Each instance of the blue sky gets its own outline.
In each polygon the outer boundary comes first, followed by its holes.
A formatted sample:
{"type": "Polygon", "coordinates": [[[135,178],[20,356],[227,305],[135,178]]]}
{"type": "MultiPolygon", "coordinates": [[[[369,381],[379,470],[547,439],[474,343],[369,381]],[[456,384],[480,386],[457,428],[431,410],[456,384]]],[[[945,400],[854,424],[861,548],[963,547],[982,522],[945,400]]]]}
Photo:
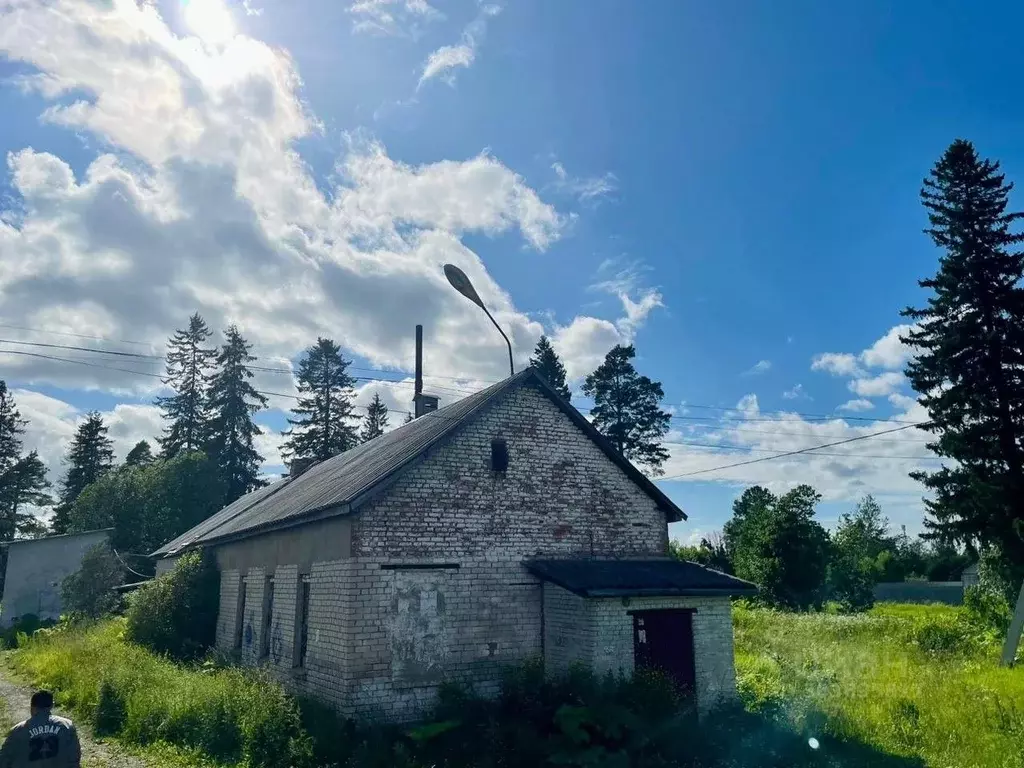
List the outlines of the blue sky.
{"type": "MultiPolygon", "coordinates": [[[[437,267],[448,259],[466,267],[513,336],[521,363],[541,331],[551,335],[577,381],[614,342],[636,342],[639,370],[663,383],[674,418],[669,477],[892,428],[923,417],[900,373],[907,354],[898,343],[899,308],[922,300],[915,281],[937,267],[918,199],[919,182],[950,140],[969,137],[1013,179],[1024,173],[1019,133],[1024,112],[1015,96],[1020,9],[955,3],[669,2],[477,2],[473,0],[279,0],[159,2],[153,10],[122,0],[91,10],[85,2],[0,0],[0,149],[9,159],[0,183],[0,321],[5,339],[161,354],[162,340],[196,308],[217,328],[236,321],[267,364],[285,367],[318,333],[338,338],[364,376],[400,383],[360,382],[360,403],[380,390],[394,409],[408,408],[412,326],[426,324],[428,370],[443,401],[502,377],[504,351],[484,319],[444,286],[437,267]]],[[[915,429],[839,447],[829,456],[784,458],[663,484],[691,515],[673,534],[685,539],[720,527],[744,485],[760,481],[780,490],[807,481],[825,494],[820,515],[828,523],[865,492],[876,494],[895,523],[920,528],[920,489],[905,476],[909,468],[935,466],[915,429]]],[[[62,445],[85,409],[103,410],[121,449],[159,429],[154,378],[0,352],[0,365],[33,423],[29,438],[59,476],[62,445]]],[[[277,398],[263,420],[268,471],[278,471],[277,436],[288,400],[277,398]]],[[[290,375],[267,373],[259,381],[268,391],[291,392],[290,375]]],[[[111,358],[67,350],[53,353],[112,366],[111,358]]],[[[123,366],[155,374],[160,364],[136,358],[123,366]]]]}

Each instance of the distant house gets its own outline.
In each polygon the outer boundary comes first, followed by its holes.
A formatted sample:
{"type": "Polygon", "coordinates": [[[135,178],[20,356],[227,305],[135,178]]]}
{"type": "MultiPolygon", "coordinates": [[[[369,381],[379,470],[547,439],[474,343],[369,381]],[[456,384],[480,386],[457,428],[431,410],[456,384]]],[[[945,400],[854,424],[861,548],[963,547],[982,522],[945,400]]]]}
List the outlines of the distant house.
{"type": "Polygon", "coordinates": [[[62,612],[61,583],[69,575],[78,571],[85,553],[93,547],[108,542],[110,528],[80,533],[18,540],[5,543],[8,553],[0,616],[0,627],[7,628],[19,617],[33,613],[42,620],[59,618],[62,612]]]}
{"type": "Polygon", "coordinates": [[[422,715],[443,679],[461,680],[483,694],[496,692],[503,667],[540,654],[552,674],[580,661],[598,671],[631,674],[636,668],[659,668],[694,696],[701,712],[736,697],[730,595],[753,593],[753,584],[667,556],[667,523],[685,519],[683,512],[609,443],[531,368],[476,394],[429,414],[341,455],[307,469],[294,464],[290,476],[239,499],[153,554],[168,562],[194,547],[212,549],[222,575],[217,646],[237,650],[245,664],[264,664],[295,690],[327,700],[347,715],[406,720],[422,715]]]}
{"type": "Polygon", "coordinates": [[[980,562],[975,562],[964,569],[961,575],[961,582],[964,589],[970,586],[974,586],[980,583],[980,562]]]}

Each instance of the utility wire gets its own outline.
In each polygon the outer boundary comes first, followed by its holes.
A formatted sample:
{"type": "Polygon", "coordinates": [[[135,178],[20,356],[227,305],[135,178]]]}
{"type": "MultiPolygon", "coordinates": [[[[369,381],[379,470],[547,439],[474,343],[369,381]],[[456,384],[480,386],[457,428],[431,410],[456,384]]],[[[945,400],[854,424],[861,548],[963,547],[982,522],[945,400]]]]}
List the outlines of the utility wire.
{"type": "Polygon", "coordinates": [[[117,550],[111,547],[111,550],[117,559],[126,570],[135,575],[148,580],[152,578],[152,575],[143,574],[136,571],[129,566],[127,564],[117,550]]]}
{"type": "MultiPolygon", "coordinates": [[[[0,353],[26,356],[145,376],[165,380],[165,375],[105,365],[81,359],[60,357],[39,353],[4,349],[0,353]]],[[[781,425],[789,423],[779,419],[750,417],[744,418],[718,418],[710,416],[695,416],[673,415],[671,419],[684,422],[711,422],[707,425],[696,423],[695,428],[712,429],[722,424],[763,423],[781,425]]],[[[0,338],[0,343],[24,345],[45,348],[107,354],[150,361],[163,360],[161,356],[89,348],[70,345],[58,345],[39,342],[24,342],[0,338]]],[[[370,383],[386,383],[396,386],[413,387],[414,381],[354,376],[354,380],[370,383]]],[[[733,431],[778,436],[799,436],[790,431],[763,430],[738,427],[730,427],[733,431]]],[[[474,394],[473,390],[435,385],[431,387],[443,394],[462,396],[474,394]]],[[[293,375],[293,370],[253,366],[249,366],[253,370],[277,372],[293,375]]],[[[295,399],[295,395],[257,390],[260,394],[295,399]]],[[[874,422],[892,422],[911,425],[915,423],[884,419],[873,419],[874,422]]],[[[820,433],[814,437],[830,437],[836,434],[820,433]]]]}
{"type": "MultiPolygon", "coordinates": [[[[727,450],[743,450],[751,452],[771,452],[775,455],[723,467],[719,467],[660,479],[669,480],[710,471],[794,455],[855,441],[904,430],[920,424],[908,424],[898,428],[859,436],[835,442],[793,451],[778,452],[768,449],[710,443],[681,439],[670,441],[670,444],[678,444],[727,450]]],[[[160,375],[129,369],[112,367],[86,361],[18,350],[1,350],[2,354],[13,354],[45,359],[58,362],[71,363],[162,379],[160,375]]],[[[857,454],[828,454],[822,453],[816,455],[879,460],[935,460],[940,457],[867,455],[857,454]]],[[[283,393],[261,390],[256,390],[259,395],[270,396],[298,400],[297,396],[283,393]]],[[[412,412],[398,409],[389,409],[389,412],[412,415],[412,412]]],[[[450,418],[436,412],[432,412],[431,418],[450,418]]],[[[367,410],[367,406],[353,405],[354,409],[367,410]]]]}
{"type": "MultiPolygon", "coordinates": [[[[848,414],[826,414],[779,410],[762,412],[762,416],[782,416],[789,415],[798,416],[806,420],[834,420],[894,423],[912,425],[911,421],[889,418],[881,418],[848,414]]],[[[143,359],[164,360],[163,356],[152,354],[132,353],[123,351],[5,339],[0,339],[0,343],[60,349],[143,359]]],[[[151,347],[152,345],[142,342],[126,340],[114,340],[96,336],[54,331],[0,323],[0,327],[38,333],[66,336],[101,341],[123,343],[151,347]]],[[[671,419],[680,421],[753,422],[775,423],[780,419],[754,417],[732,418],[725,416],[720,418],[679,415],[672,415],[671,419]]],[[[682,407],[689,408],[721,411],[727,414],[741,412],[737,408],[704,404],[686,403],[682,407]]],[[[249,368],[255,370],[293,375],[294,369],[254,365],[249,368]]],[[[381,369],[351,367],[351,371],[368,373],[405,375],[400,372],[381,369]]],[[[424,374],[423,379],[440,379],[458,382],[474,380],[473,377],[458,377],[424,374]]],[[[461,394],[472,394],[473,390],[464,388],[433,385],[435,389],[461,394]]],[[[363,381],[381,381],[399,384],[411,384],[403,380],[360,377],[353,377],[363,381]]],[[[498,383],[494,380],[477,379],[486,384],[498,383]]],[[[286,358],[276,358],[286,362],[286,358]]]]}
{"type": "Polygon", "coordinates": [[[922,425],[929,422],[924,422],[920,424],[908,424],[900,427],[858,436],[813,447],[790,451],[771,456],[683,473],[658,479],[663,480],[674,480],[721,470],[744,466],[811,452],[817,450],[872,438],[882,435],[901,431],[922,425]]]}

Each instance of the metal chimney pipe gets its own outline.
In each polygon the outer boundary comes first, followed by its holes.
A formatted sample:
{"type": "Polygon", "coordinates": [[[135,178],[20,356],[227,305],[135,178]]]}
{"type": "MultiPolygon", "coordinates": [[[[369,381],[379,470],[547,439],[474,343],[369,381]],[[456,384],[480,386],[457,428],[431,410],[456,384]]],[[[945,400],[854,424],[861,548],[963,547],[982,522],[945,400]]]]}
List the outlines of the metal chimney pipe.
{"type": "Polygon", "coordinates": [[[422,358],[423,350],[423,329],[422,325],[417,324],[415,328],[415,375],[414,396],[413,400],[414,404],[414,418],[419,418],[422,414],[423,410],[422,401],[422,388],[423,362],[422,358]]]}

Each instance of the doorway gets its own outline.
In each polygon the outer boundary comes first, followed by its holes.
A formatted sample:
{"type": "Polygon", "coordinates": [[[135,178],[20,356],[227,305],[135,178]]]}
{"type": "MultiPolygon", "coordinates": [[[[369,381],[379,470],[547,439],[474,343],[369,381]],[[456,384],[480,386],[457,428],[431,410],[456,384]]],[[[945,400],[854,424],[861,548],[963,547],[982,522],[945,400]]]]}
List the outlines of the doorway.
{"type": "Polygon", "coordinates": [[[695,661],[693,635],[693,609],[667,609],[633,612],[634,660],[636,670],[657,670],[674,682],[680,693],[691,698],[695,693],[695,661]]]}

